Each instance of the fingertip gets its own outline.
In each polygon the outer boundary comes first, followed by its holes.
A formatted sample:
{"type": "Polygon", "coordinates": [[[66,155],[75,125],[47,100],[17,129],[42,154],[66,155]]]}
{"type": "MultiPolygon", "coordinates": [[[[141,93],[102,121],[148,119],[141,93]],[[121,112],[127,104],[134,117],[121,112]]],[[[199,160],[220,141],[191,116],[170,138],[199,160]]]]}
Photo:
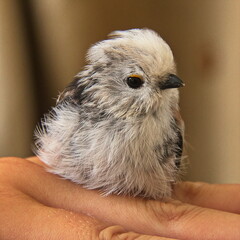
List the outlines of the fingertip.
{"type": "Polygon", "coordinates": [[[112,226],[105,228],[104,229],[100,231],[99,236],[99,240],[106,240],[121,239],[120,237],[119,239],[119,234],[124,233],[125,231],[123,227],[118,225],[114,226],[112,226]]]}
{"type": "Polygon", "coordinates": [[[149,235],[143,235],[135,232],[131,232],[125,231],[126,230],[122,227],[117,225],[115,226],[111,226],[104,229],[100,232],[99,236],[99,240],[135,240],[139,239],[144,240],[176,240],[176,239],[161,237],[149,235]]]}

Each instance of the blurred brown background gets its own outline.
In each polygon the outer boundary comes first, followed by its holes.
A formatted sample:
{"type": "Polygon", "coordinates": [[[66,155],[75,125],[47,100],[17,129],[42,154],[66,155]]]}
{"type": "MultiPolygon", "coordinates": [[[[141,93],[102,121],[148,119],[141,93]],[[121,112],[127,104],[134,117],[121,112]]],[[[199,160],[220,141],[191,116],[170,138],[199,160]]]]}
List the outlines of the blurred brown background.
{"type": "Polygon", "coordinates": [[[54,104],[56,96],[73,77],[84,65],[84,55],[89,46],[99,40],[105,39],[107,34],[111,31],[146,27],[157,31],[169,44],[172,48],[177,62],[179,75],[186,82],[186,87],[181,90],[181,108],[186,127],[186,138],[189,144],[187,149],[190,162],[189,172],[187,178],[191,180],[199,180],[211,182],[240,182],[240,25],[240,0],[146,0],[7,0],[0,0],[0,156],[12,155],[19,156],[27,156],[31,154],[32,133],[35,125],[46,111],[54,104]]]}

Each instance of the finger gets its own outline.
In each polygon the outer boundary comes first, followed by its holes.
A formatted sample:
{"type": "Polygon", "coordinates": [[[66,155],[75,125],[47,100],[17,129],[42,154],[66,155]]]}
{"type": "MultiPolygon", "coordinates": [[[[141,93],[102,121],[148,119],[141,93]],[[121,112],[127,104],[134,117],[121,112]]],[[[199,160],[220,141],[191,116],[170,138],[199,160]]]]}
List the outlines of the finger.
{"type": "Polygon", "coordinates": [[[169,202],[149,201],[142,199],[114,196],[103,197],[96,191],[86,190],[75,184],[48,173],[41,167],[35,164],[15,159],[14,168],[15,179],[8,175],[5,177],[11,177],[12,183],[15,187],[26,193],[46,205],[58,208],[63,208],[71,211],[83,213],[93,216],[98,219],[111,225],[121,225],[128,231],[133,231],[143,234],[163,236],[171,238],[188,239],[209,239],[213,240],[218,239],[229,239],[234,240],[240,239],[240,218],[237,214],[227,213],[215,210],[194,206],[176,201],[169,202]]]}
{"type": "Polygon", "coordinates": [[[98,240],[130,239],[149,240],[174,240],[172,239],[143,235],[132,232],[127,232],[120,226],[109,226],[91,217],[82,214],[78,214],[61,209],[50,208],[38,203],[33,199],[29,198],[29,196],[10,188],[6,188],[1,187],[0,192],[0,210],[1,214],[0,221],[0,226],[4,226],[4,228],[0,228],[0,236],[4,239],[19,239],[17,240],[34,239],[38,240],[47,239],[69,239],[73,240],[78,239],[89,240],[93,239],[98,240]]]}
{"type": "Polygon", "coordinates": [[[208,208],[216,209],[240,214],[240,184],[211,184],[196,182],[183,182],[175,185],[174,188],[174,198],[179,200],[183,202],[208,208]]]}
{"type": "MultiPolygon", "coordinates": [[[[182,183],[175,184],[174,187],[173,197],[176,199],[186,203],[203,207],[215,209],[240,214],[240,184],[210,184],[199,182],[180,182],[182,183]]],[[[29,158],[29,160],[34,162],[42,166],[46,166],[36,157],[29,158]]]]}
{"type": "Polygon", "coordinates": [[[132,232],[125,232],[121,226],[110,226],[101,231],[101,232],[99,235],[99,239],[102,240],[122,240],[120,239],[127,240],[125,239],[130,240],[177,240],[177,239],[161,237],[147,235],[143,235],[138,233],[132,232]]]}
{"type": "MultiPolygon", "coordinates": [[[[87,204],[83,207],[84,203],[80,206],[79,211],[86,211],[92,213],[97,219],[104,219],[113,224],[118,224],[122,226],[126,229],[144,234],[149,234],[180,239],[191,239],[218,240],[223,239],[240,240],[240,216],[235,214],[185,204],[178,201],[167,202],[149,201],[142,200],[140,199],[124,198],[116,196],[111,196],[103,199],[98,199],[101,209],[97,208],[92,204],[87,204]]],[[[96,201],[92,198],[93,203],[96,201]]]]}

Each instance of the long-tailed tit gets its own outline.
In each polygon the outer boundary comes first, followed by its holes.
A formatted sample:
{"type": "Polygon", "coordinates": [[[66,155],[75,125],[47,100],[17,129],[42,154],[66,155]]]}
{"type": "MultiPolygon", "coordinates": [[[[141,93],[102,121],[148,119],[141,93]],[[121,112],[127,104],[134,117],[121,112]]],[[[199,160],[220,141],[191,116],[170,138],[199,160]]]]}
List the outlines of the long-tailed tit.
{"type": "Polygon", "coordinates": [[[77,74],[75,78],[60,95],[55,106],[45,117],[42,122],[42,128],[36,131],[37,156],[49,166],[49,171],[84,186],[89,189],[100,189],[103,194],[120,194],[158,199],[171,196],[171,184],[178,180],[181,166],[181,159],[183,144],[184,125],[179,113],[178,100],[179,102],[178,89],[185,84],[176,76],[176,69],[172,52],[170,48],[164,40],[153,31],[148,29],[134,29],[125,31],[117,31],[110,34],[110,38],[93,45],[87,53],[87,64],[82,72],[77,74]]]}

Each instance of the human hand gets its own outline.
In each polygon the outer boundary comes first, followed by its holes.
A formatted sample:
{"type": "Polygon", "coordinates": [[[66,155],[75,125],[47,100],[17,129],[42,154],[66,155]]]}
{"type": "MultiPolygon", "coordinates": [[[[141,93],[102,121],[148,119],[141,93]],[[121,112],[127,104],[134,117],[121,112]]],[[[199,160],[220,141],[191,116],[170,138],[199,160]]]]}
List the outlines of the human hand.
{"type": "Polygon", "coordinates": [[[165,202],[118,196],[103,197],[96,191],[87,190],[69,181],[62,179],[55,175],[48,173],[44,170],[43,165],[37,158],[31,158],[27,160],[16,158],[2,158],[0,164],[0,239],[79,239],[145,239],[205,239],[219,239],[240,239],[240,185],[212,185],[201,183],[191,183],[187,182],[174,185],[174,199],[165,202]]]}

